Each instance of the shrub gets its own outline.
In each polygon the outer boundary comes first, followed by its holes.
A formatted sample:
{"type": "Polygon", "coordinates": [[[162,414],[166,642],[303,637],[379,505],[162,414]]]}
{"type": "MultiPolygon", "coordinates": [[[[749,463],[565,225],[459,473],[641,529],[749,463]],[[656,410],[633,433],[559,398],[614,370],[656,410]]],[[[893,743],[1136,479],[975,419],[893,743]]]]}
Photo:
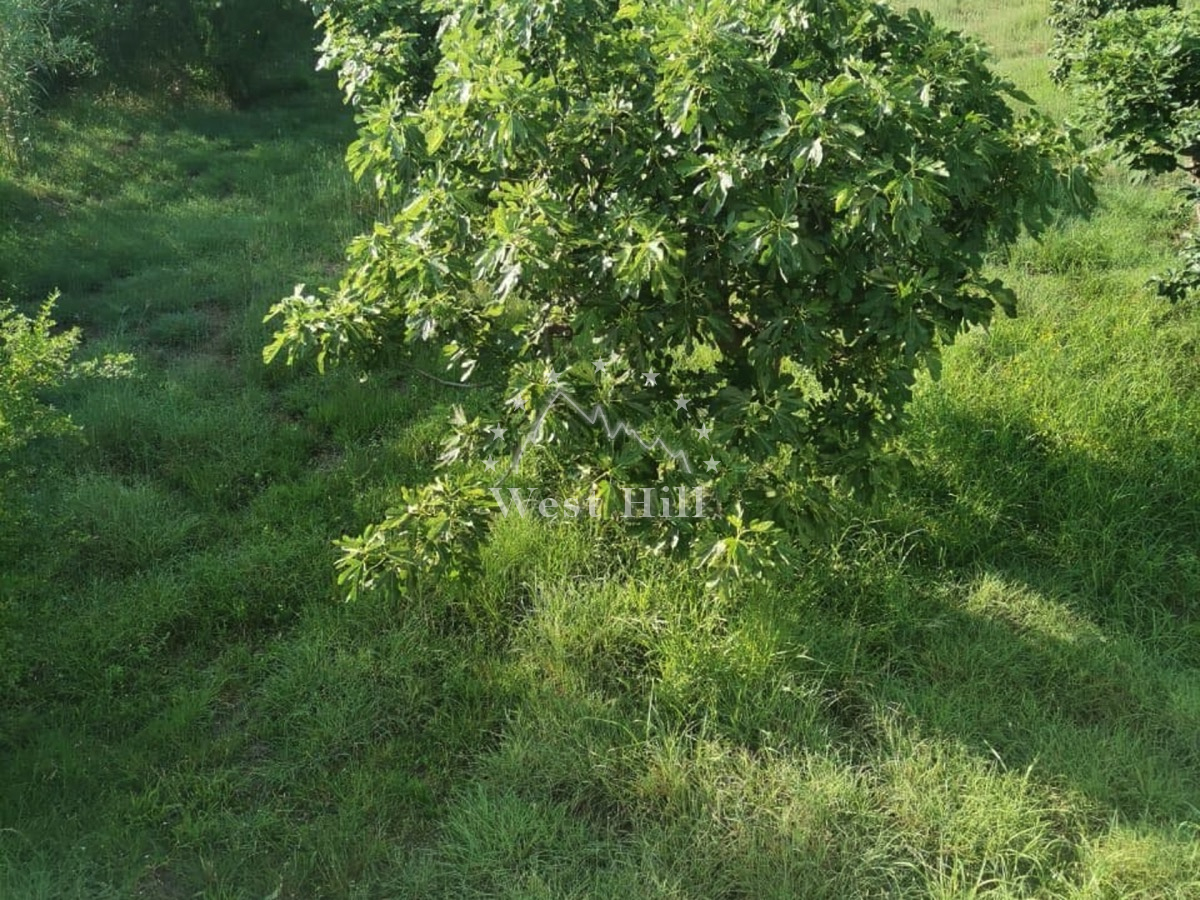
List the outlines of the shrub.
{"type": "Polygon", "coordinates": [[[30,464],[29,445],[40,438],[62,437],[78,431],[68,416],[49,403],[49,396],[67,380],[77,377],[117,377],[128,374],[132,358],[126,354],[114,354],[83,362],[72,361],[81,337],[77,329],[56,332],[52,309],[58,295],[51,295],[32,318],[17,311],[9,304],[0,303],[0,569],[17,574],[20,560],[28,554],[28,528],[34,507],[24,489],[37,486],[31,475],[40,475],[43,466],[30,464]]]}
{"type": "Polygon", "coordinates": [[[0,303],[0,570],[14,570],[27,522],[28,504],[17,494],[20,452],[35,438],[70,434],[74,429],[69,418],[46,402],[46,394],[58,386],[70,375],[72,355],[79,341],[79,333],[73,330],[55,334],[52,307],[56,298],[51,296],[33,319],[18,313],[9,304],[0,303]]]}
{"type": "MultiPolygon", "coordinates": [[[[335,7],[326,10],[327,58],[338,62],[346,93],[361,106],[361,132],[348,157],[355,174],[371,176],[395,214],[350,245],[348,271],[337,290],[309,296],[301,289],[274,309],[281,330],[265,355],[312,353],[319,362],[408,341],[439,341],[455,374],[466,380],[478,364],[504,372],[502,427],[527,430],[562,376],[586,406],[599,402],[625,420],[652,418],[657,436],[719,464],[697,477],[724,513],[718,522],[670,523],[667,544],[705,536],[706,560],[727,569],[775,523],[794,532],[819,531],[839,490],[866,494],[886,480],[883,452],[895,436],[918,368],[937,363],[939,343],[1015,307],[1012,292],[982,272],[987,249],[1048,225],[1058,206],[1088,203],[1091,192],[1072,137],[1028,107],[1014,85],[993,73],[981,45],[941,28],[926,14],[859,0],[798,4],[776,0],[710,3],[483,0],[471,3],[371,4],[372,15],[392,7],[398,16],[354,21],[335,7]],[[653,415],[681,396],[706,413],[711,431],[699,440],[694,415],[653,415]]],[[[438,563],[483,531],[470,518],[489,498],[478,465],[409,498],[408,508],[347,549],[353,572],[438,563]],[[410,556],[395,549],[411,539],[425,546],[410,556]]],[[[626,477],[680,476],[677,458],[649,461],[629,439],[615,447],[560,416],[541,432],[555,446],[559,470],[604,494],[626,477]]],[[[462,415],[444,460],[452,465],[493,450],[481,421],[462,415]]]]}
{"type": "Polygon", "coordinates": [[[35,317],[30,317],[18,312],[11,304],[0,303],[0,469],[4,468],[17,453],[35,438],[68,434],[75,430],[68,417],[47,401],[47,395],[69,379],[80,377],[118,378],[128,375],[134,358],[127,353],[110,354],[84,362],[71,361],[81,338],[78,329],[55,332],[53,307],[58,295],[54,294],[43,303],[35,317]]]}
{"type": "Polygon", "coordinates": [[[72,429],[68,419],[44,401],[45,392],[61,384],[70,373],[70,359],[80,339],[76,329],[53,334],[52,310],[56,297],[51,297],[41,308],[36,317],[30,318],[15,311],[10,305],[0,304],[0,464],[36,436],[62,434],[72,429]]]}
{"type": "Polygon", "coordinates": [[[48,79],[58,71],[87,69],[92,59],[90,46],[78,37],[60,34],[60,22],[82,6],[81,0],[0,0],[0,144],[12,160],[20,161],[26,137],[27,120],[36,108],[40,94],[46,90],[48,79]]]}
{"type": "MultiPolygon", "coordinates": [[[[1200,221],[1200,86],[1200,9],[1183,11],[1164,5],[1148,9],[1116,9],[1097,18],[1071,40],[1072,51],[1064,58],[1098,136],[1132,167],[1157,174],[1183,169],[1192,177],[1192,187],[1184,189],[1200,221]]],[[[1200,233],[1184,233],[1181,242],[1181,267],[1155,279],[1160,294],[1176,301],[1200,287],[1200,233]]]]}
{"type": "Polygon", "coordinates": [[[1132,10],[1159,6],[1177,8],[1176,0],[1052,0],[1049,23],[1053,31],[1053,38],[1050,53],[1054,66],[1051,73],[1053,78],[1060,83],[1065,81],[1069,75],[1073,56],[1078,52],[1080,42],[1093,22],[1110,12],[1122,10],[1132,10]]]}
{"type": "Polygon", "coordinates": [[[118,80],[137,81],[195,80],[221,90],[238,105],[255,100],[270,69],[282,58],[298,58],[297,48],[308,48],[313,18],[305,0],[129,0],[119,4],[95,4],[77,18],[74,26],[94,43],[108,76],[118,80]]]}

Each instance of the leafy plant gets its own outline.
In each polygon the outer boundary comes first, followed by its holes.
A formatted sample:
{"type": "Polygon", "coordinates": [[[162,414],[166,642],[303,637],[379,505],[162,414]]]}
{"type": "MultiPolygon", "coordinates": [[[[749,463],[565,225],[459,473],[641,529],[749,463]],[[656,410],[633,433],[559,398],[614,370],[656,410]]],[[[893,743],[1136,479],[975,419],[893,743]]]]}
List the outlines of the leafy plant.
{"type": "MultiPolygon", "coordinates": [[[[265,357],[314,355],[320,364],[409,342],[438,341],[451,371],[466,381],[479,366],[503,373],[501,428],[526,433],[564,383],[585,408],[597,403],[625,421],[644,421],[667,444],[709,454],[717,468],[690,473],[691,483],[708,491],[720,516],[661,525],[660,546],[694,543],[708,562],[736,559],[771,528],[810,534],[824,528],[839,492],[867,495],[890,480],[887,453],[920,366],[936,367],[940,344],[1016,305],[1011,290],[982,272],[987,249],[1045,227],[1062,206],[1086,206],[1093,199],[1075,137],[1028,108],[1029,100],[991,69],[981,45],[941,28],[926,14],[858,0],[734,3],[483,0],[474,3],[370,4],[366,20],[337,5],[325,10],[326,58],[338,65],[346,93],[360,108],[360,138],[348,152],[354,174],[372,179],[394,215],[351,243],[347,273],[336,290],[310,294],[301,287],[271,312],[280,328],[265,357]],[[682,397],[690,403],[679,415],[660,413],[682,397]]],[[[632,441],[555,415],[539,434],[554,447],[555,479],[601,492],[683,476],[677,459],[650,460],[632,441]]],[[[482,421],[461,416],[444,462],[464,486],[414,500],[392,522],[394,540],[425,540],[413,523],[485,477],[470,461],[495,451],[482,421]]],[[[384,553],[378,531],[352,551],[384,553]]]]}
{"type": "Polygon", "coordinates": [[[82,6],[81,0],[0,0],[0,143],[11,159],[20,161],[26,139],[27,120],[37,107],[39,95],[45,91],[47,79],[57,71],[86,69],[92,62],[91,47],[77,36],[61,34],[58,29],[60,22],[82,6]]]}
{"type": "Polygon", "coordinates": [[[1062,84],[1070,74],[1072,60],[1078,52],[1080,43],[1092,23],[1110,12],[1157,7],[1178,8],[1177,0],[1052,0],[1049,23],[1054,33],[1050,53],[1054,63],[1051,74],[1054,79],[1062,84]]]}
{"type": "Polygon", "coordinates": [[[108,76],[124,81],[196,81],[224,92],[236,104],[252,102],[260,89],[264,70],[283,53],[292,54],[296,45],[304,46],[314,20],[305,0],[129,0],[119,4],[96,4],[76,18],[75,26],[95,44],[108,76]]]}
{"type": "Polygon", "coordinates": [[[79,331],[74,329],[55,334],[52,309],[57,296],[52,296],[43,305],[35,317],[30,318],[15,311],[11,305],[0,304],[0,460],[4,460],[36,436],[68,433],[71,429],[69,419],[44,401],[45,392],[61,384],[70,374],[70,359],[79,342],[79,331]]]}
{"type": "MultiPolygon", "coordinates": [[[[1082,98],[1099,137],[1133,168],[1155,173],[1166,173],[1182,169],[1191,175],[1193,187],[1184,191],[1200,219],[1200,198],[1194,187],[1200,183],[1200,10],[1180,11],[1172,6],[1162,5],[1147,9],[1117,9],[1102,15],[1071,39],[1071,50],[1063,58],[1082,98]]],[[[1160,294],[1177,301],[1198,287],[1196,235],[1184,234],[1181,245],[1182,267],[1155,279],[1160,294]]]]}

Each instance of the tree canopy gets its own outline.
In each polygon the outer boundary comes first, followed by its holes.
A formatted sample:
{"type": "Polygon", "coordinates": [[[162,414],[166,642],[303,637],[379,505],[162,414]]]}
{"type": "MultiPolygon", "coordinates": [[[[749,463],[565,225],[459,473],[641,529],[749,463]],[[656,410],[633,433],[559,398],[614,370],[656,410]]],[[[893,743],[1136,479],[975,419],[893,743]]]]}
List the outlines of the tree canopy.
{"type": "MultiPolygon", "coordinates": [[[[994,73],[980,44],[938,26],[929,15],[862,0],[643,3],[600,0],[487,0],[465,3],[330,4],[324,11],[325,58],[360,111],[360,136],[348,154],[354,174],[372,180],[391,213],[349,246],[347,272],[337,289],[310,294],[301,287],[273,310],[280,329],[266,356],[313,354],[320,363],[406,342],[437,341],[453,371],[465,380],[481,362],[501,366],[507,425],[525,429],[552,388],[545,373],[563,371],[579,394],[641,417],[682,391],[712,419],[711,447],[722,466],[707,482],[725,511],[742,508],[794,531],[820,526],[835,490],[867,492],[883,479],[882,451],[895,436],[919,367],[936,365],[940,344],[1016,305],[1011,291],[983,271],[987,251],[1050,223],[1059,208],[1089,203],[1090,189],[1074,137],[1035,111],[1013,84],[994,73]],[[658,385],[638,383],[633,372],[668,373],[658,385]],[[621,361],[600,374],[594,360],[621,361]]],[[[592,485],[617,481],[622,465],[588,440],[571,445],[566,425],[554,433],[577,478],[592,485]]],[[[463,420],[450,461],[469,458],[482,429],[463,420]]],[[[688,447],[695,422],[677,418],[657,426],[688,447]]],[[[673,464],[657,460],[658,477],[673,464]]]]}

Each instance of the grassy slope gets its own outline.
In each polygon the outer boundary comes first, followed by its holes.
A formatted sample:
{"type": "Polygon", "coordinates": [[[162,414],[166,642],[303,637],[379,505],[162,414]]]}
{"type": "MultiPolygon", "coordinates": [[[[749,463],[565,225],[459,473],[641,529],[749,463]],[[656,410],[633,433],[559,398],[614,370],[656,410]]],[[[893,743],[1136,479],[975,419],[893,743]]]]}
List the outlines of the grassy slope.
{"type": "MultiPolygon", "coordinates": [[[[1200,318],[1194,308],[1168,309],[1144,289],[1181,221],[1166,190],[1109,180],[1101,216],[1016,248],[1000,268],[1021,294],[1023,317],[967,338],[950,352],[942,382],[922,386],[911,433],[918,473],[878,520],[854,527],[790,581],[718,602],[669,565],[617,566],[581,535],[506,521],[488,549],[484,580],[417,598],[338,603],[329,539],[377,517],[399,485],[424,478],[447,406],[465,396],[400,371],[317,379],[260,367],[264,308],[296,280],[327,281],[341,245],[370,211],[346,182],[338,158],[351,126],[326,99],[306,98],[255,114],[160,109],[117,97],[70,106],[49,117],[32,177],[0,179],[0,287],[27,300],[61,286],[64,317],[85,327],[89,350],[132,348],[141,377],[73,388],[64,398],[87,442],[41,448],[50,472],[15,527],[0,532],[0,897],[659,897],[1200,896],[1200,456],[1200,318]]],[[[937,13],[994,41],[1012,75],[1061,113],[1070,107],[1045,82],[1043,4],[940,3],[937,13]]]]}

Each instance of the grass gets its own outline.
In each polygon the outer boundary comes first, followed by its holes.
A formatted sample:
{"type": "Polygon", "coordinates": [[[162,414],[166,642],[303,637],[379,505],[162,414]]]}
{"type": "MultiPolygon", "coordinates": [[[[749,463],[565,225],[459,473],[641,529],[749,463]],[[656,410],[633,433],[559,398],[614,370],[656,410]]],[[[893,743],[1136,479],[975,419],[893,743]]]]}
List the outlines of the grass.
{"type": "MultiPolygon", "coordinates": [[[[333,579],[331,539],[358,531],[430,470],[442,422],[464,393],[401,370],[319,377],[260,365],[264,311],[296,281],[327,282],[338,273],[340,247],[372,214],[339,160],[353,127],[328,85],[245,114],[202,103],[181,109],[127,96],[80,97],[42,122],[31,173],[0,177],[0,286],[29,303],[62,288],[62,319],[85,329],[87,353],[129,349],[138,359],[134,378],[72,385],[58,400],[81,427],[80,440],[40,445],[23,504],[0,521],[0,898],[914,897],[1190,898],[1200,896],[1200,367],[1200,319],[1194,306],[1167,307],[1144,284],[1168,259],[1180,215],[1166,185],[1106,177],[1100,214],[1017,246],[994,266],[1020,293],[1021,317],[964,337],[948,354],[942,380],[921,383],[908,436],[916,471],[889,504],[808,557],[795,576],[719,599],[669,562],[610,560],[583,532],[506,519],[490,538],[478,580],[344,605],[333,579]]],[[[1045,80],[1043,3],[991,4],[929,4],[998,47],[1007,71],[1061,114],[1071,107],[1045,80]]]]}

